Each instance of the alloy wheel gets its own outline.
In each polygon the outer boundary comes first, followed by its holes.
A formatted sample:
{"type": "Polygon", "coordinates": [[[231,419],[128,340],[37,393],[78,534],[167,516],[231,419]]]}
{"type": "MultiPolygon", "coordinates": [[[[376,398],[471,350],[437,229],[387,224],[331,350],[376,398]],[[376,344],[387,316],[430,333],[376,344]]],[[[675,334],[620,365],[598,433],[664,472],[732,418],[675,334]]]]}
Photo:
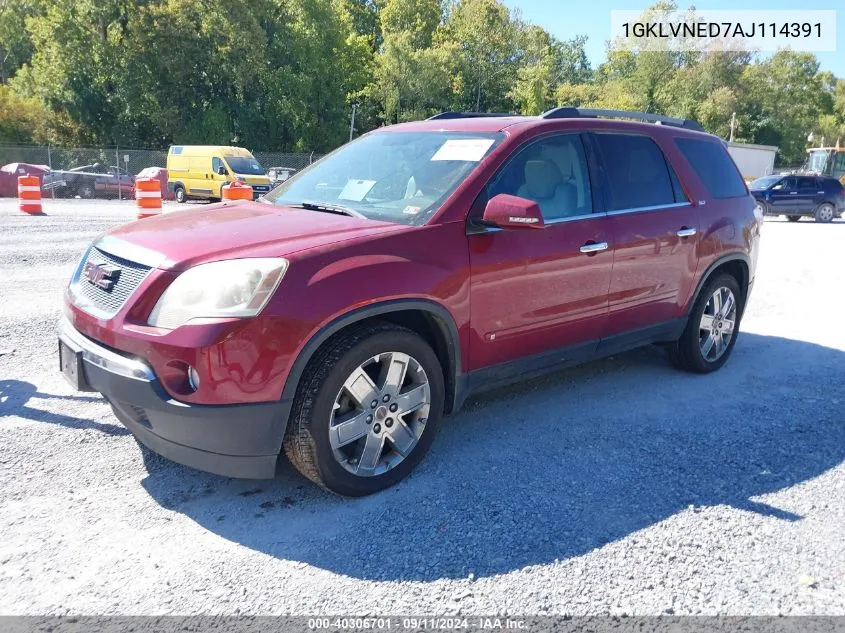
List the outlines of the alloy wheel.
{"type": "Polygon", "coordinates": [[[716,289],[708,301],[702,315],[699,330],[699,344],[702,356],[707,362],[714,362],[723,356],[728,348],[735,333],[737,306],[735,297],[731,289],[726,287],[721,287],[716,289]]]}
{"type": "Polygon", "coordinates": [[[346,380],[335,398],[329,429],[329,438],[333,454],[338,463],[354,475],[368,477],[380,475],[395,467],[411,454],[423,433],[431,405],[431,391],[428,378],[421,364],[410,355],[398,352],[385,352],[372,357],[357,367],[346,380]]]}
{"type": "Polygon", "coordinates": [[[818,219],[822,222],[829,222],[833,220],[834,216],[834,209],[832,205],[828,204],[823,204],[818,210],[818,219]]]}

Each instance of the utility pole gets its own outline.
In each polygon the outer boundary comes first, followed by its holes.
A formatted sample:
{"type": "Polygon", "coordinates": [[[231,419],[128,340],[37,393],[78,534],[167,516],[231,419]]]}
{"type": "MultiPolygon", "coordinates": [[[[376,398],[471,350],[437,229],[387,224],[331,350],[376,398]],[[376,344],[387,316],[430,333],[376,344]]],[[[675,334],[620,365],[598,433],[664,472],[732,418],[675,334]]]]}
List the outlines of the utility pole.
{"type": "Polygon", "coordinates": [[[352,112],[350,125],[349,138],[350,143],[353,139],[355,120],[357,105],[356,103],[352,103],[352,112]]]}
{"type": "Polygon", "coordinates": [[[734,142],[735,131],[735,127],[736,121],[735,112],[732,113],[732,114],[730,126],[730,135],[729,142],[734,142]]]}

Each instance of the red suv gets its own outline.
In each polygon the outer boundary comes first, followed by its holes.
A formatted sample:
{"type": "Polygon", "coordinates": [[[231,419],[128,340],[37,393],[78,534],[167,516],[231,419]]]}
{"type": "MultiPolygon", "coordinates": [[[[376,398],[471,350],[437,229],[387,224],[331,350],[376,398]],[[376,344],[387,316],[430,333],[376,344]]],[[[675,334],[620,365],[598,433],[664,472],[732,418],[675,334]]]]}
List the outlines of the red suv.
{"type": "Polygon", "coordinates": [[[61,369],[78,389],[102,392],[123,424],[148,448],[177,462],[230,477],[271,478],[282,450],[304,476],[336,493],[358,496],[386,488],[406,476],[429,448],[442,416],[457,411],[468,395],[568,365],[652,343],[663,344],[678,367],[703,374],[720,368],[731,354],[754,277],[762,217],[722,142],[692,122],[638,113],[559,108],[535,118],[450,113],[374,131],[324,157],[255,202],[230,202],[133,222],[96,239],[84,255],[68,286],[59,343],[61,369]]]}

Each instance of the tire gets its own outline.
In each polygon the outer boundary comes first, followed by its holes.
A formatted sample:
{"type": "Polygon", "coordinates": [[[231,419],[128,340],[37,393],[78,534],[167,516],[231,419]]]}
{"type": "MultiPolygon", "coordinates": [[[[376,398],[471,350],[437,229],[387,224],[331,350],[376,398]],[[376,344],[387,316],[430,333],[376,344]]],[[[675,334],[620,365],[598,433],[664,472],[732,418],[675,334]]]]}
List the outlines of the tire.
{"type": "Polygon", "coordinates": [[[84,183],[79,185],[77,189],[77,194],[83,199],[93,199],[95,196],[95,191],[93,185],[84,183]]]}
{"type": "Polygon", "coordinates": [[[187,200],[187,195],[185,190],[182,185],[176,185],[174,189],[174,196],[177,203],[185,203],[187,200]]]}
{"type": "Polygon", "coordinates": [[[444,381],[441,366],[433,350],[423,339],[411,330],[388,323],[377,323],[341,333],[326,343],[310,362],[300,381],[283,443],[284,451],[295,468],[308,479],[330,491],[341,495],[357,497],[377,492],[395,484],[411,472],[430,447],[444,410],[444,381]],[[404,381],[398,388],[385,378],[387,366],[401,368],[404,381]],[[422,405],[403,414],[400,406],[398,395],[407,403],[416,395],[422,405]],[[399,438],[406,452],[402,455],[392,438],[399,438]],[[362,386],[356,399],[347,387],[362,386]],[[345,437],[336,429],[345,425],[351,431],[345,437]],[[336,417],[345,421],[346,425],[335,423],[336,417]]]}
{"type": "Polygon", "coordinates": [[[816,209],[814,213],[814,218],[817,223],[828,223],[832,221],[836,214],[836,209],[831,203],[821,203],[816,209]]]}
{"type": "Polygon", "coordinates": [[[786,216],[789,222],[798,222],[801,218],[801,216],[797,215],[789,215],[787,216],[786,216]]]}
{"type": "Polygon", "coordinates": [[[718,369],[727,361],[733,350],[739,333],[740,321],[743,310],[743,301],[738,282],[731,274],[720,274],[706,283],[688,318],[687,324],[682,335],[669,349],[670,359],[676,367],[694,373],[709,373],[718,369]],[[726,300],[726,291],[730,292],[733,298],[733,305],[722,318],[714,317],[714,309],[713,298],[717,291],[721,292],[722,301],[726,300]],[[729,340],[724,340],[727,323],[732,323],[729,340]],[[711,347],[707,347],[707,337],[712,338],[711,347]],[[709,329],[705,329],[705,322],[709,322],[709,329]],[[705,321],[704,316],[710,317],[705,321]]]}

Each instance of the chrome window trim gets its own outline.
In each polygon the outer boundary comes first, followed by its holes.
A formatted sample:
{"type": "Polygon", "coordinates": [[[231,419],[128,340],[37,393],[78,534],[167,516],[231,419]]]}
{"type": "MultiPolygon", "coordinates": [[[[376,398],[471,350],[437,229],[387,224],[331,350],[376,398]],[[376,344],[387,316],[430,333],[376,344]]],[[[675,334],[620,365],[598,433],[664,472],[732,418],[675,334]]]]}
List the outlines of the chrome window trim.
{"type": "Polygon", "coordinates": [[[605,212],[608,216],[629,214],[650,211],[686,207],[692,207],[691,202],[683,202],[679,203],[674,203],[659,205],[648,206],[615,210],[605,212]]]}
{"type": "MultiPolygon", "coordinates": [[[[630,214],[675,208],[690,207],[694,206],[689,202],[684,202],[680,203],[675,203],[642,207],[624,209],[602,212],[596,212],[574,216],[544,220],[544,225],[547,226],[593,218],[630,214]]],[[[497,227],[486,227],[482,233],[496,232],[504,230],[497,227]]]]}
{"type": "Polygon", "coordinates": [[[567,216],[560,218],[556,218],[548,220],[544,220],[544,225],[551,225],[593,218],[600,217],[604,217],[608,214],[605,212],[592,212],[587,214],[581,214],[574,216],[567,216]]]}
{"type": "MultiPolygon", "coordinates": [[[[595,212],[587,214],[583,214],[575,216],[552,219],[547,221],[544,218],[544,227],[547,226],[599,217],[606,217],[608,213],[602,212],[595,212]]],[[[467,233],[468,236],[483,234],[500,232],[505,230],[499,227],[481,227],[479,224],[479,228],[484,228],[476,232],[467,233]]]]}

